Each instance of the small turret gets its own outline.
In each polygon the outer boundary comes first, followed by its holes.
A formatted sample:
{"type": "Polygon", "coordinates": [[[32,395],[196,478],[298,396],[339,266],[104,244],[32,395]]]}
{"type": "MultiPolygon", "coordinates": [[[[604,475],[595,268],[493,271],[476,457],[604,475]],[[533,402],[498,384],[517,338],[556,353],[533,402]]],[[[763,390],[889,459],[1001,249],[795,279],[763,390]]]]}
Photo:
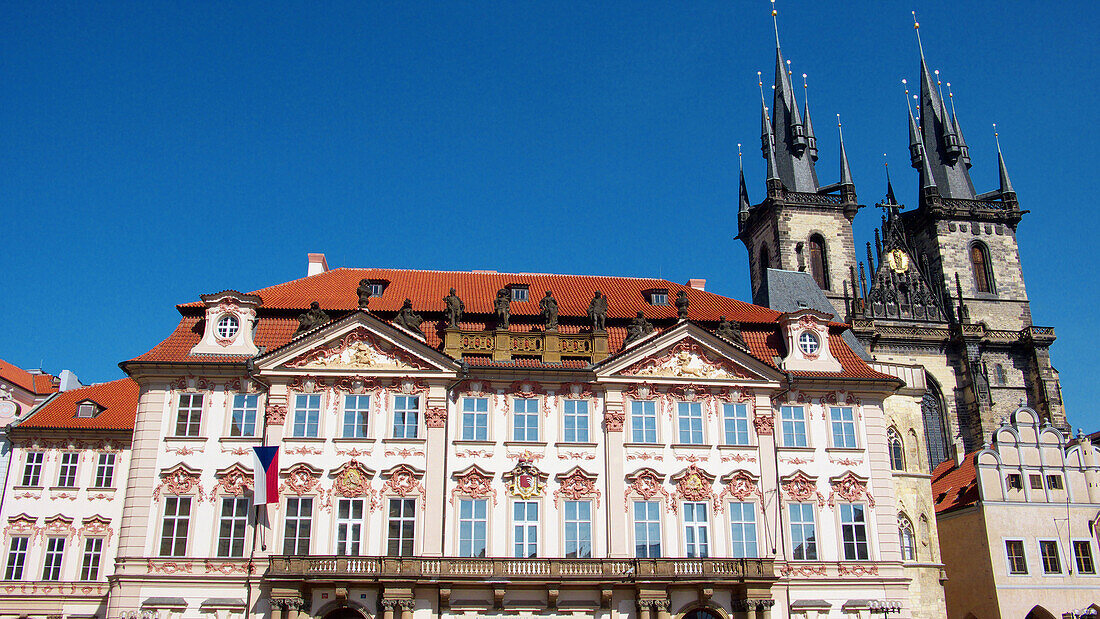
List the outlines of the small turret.
{"type": "Polygon", "coordinates": [[[837,119],[840,147],[841,168],[839,184],[843,201],[847,203],[856,203],[857,199],[844,143],[842,127],[839,114],[837,114],[837,119]]]}
{"type": "Polygon", "coordinates": [[[739,224],[743,225],[748,218],[751,203],[749,200],[743,169],[741,145],[739,142],[738,147],[739,171],[739,224]]]}
{"type": "Polygon", "coordinates": [[[960,159],[969,170],[971,163],[968,146],[965,141],[957,115],[953,98],[953,94],[950,82],[946,83],[948,90],[948,97],[951,103],[951,113],[952,123],[958,142],[960,150],[960,159]]]}
{"type": "Polygon", "coordinates": [[[761,94],[761,117],[762,127],[761,142],[763,155],[767,162],[767,169],[766,182],[769,197],[783,188],[779,174],[775,156],[775,137],[772,131],[772,124],[769,117],[767,107],[763,95],[761,73],[758,71],[758,84],[761,94]]]}
{"type": "Polygon", "coordinates": [[[919,170],[921,166],[920,162],[922,155],[920,132],[915,118],[910,100],[910,93],[908,88],[906,79],[902,79],[906,100],[908,110],[909,128],[909,146],[911,162],[912,167],[919,170]]]}
{"type": "Polygon", "coordinates": [[[804,104],[803,111],[804,121],[807,143],[807,151],[811,159],[815,162],[818,160],[818,151],[808,104],[808,95],[807,74],[803,73],[804,97],[804,104]]]}
{"type": "Polygon", "coordinates": [[[1000,183],[1000,193],[1003,201],[1016,201],[1016,194],[1010,180],[1004,160],[999,141],[999,134],[996,130],[996,124],[993,125],[998,154],[999,177],[1000,183]]]}

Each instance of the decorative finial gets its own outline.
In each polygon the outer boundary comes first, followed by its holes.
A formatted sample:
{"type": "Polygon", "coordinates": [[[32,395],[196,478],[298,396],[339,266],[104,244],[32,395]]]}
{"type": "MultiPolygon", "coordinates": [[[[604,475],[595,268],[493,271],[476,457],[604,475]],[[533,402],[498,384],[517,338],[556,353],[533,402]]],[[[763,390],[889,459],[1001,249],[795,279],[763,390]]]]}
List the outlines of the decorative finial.
{"type": "Polygon", "coordinates": [[[903,85],[906,97],[907,107],[911,116],[913,115],[913,111],[912,104],[910,100],[910,92],[907,85],[907,79],[903,78],[901,81],[903,85]]]}
{"type": "Polygon", "coordinates": [[[948,89],[948,98],[951,104],[951,110],[952,118],[956,118],[956,114],[953,97],[952,87],[950,82],[947,82],[946,85],[948,89]]]}
{"type": "Polygon", "coordinates": [[[787,66],[787,72],[789,77],[793,75],[793,73],[791,69],[791,62],[789,59],[785,61],[787,66]]]}
{"type": "Polygon", "coordinates": [[[922,44],[919,32],[920,25],[918,21],[914,9],[912,13],[914,24],[914,29],[915,29],[918,42],[918,46],[922,60],[924,56],[922,44]]]}
{"type": "Polygon", "coordinates": [[[739,167],[743,172],[742,151],[742,145],[743,144],[739,143],[737,145],[738,149],[739,167]]]}
{"type": "Polygon", "coordinates": [[[999,154],[1001,153],[1001,148],[999,142],[999,132],[997,131],[997,127],[996,123],[991,124],[993,127],[996,145],[997,145],[997,149],[999,154]]]}
{"type": "Polygon", "coordinates": [[[773,18],[773,25],[775,33],[776,44],[778,49],[780,46],[777,21],[777,11],[775,7],[775,0],[771,0],[772,8],[771,14],[773,18]]]}

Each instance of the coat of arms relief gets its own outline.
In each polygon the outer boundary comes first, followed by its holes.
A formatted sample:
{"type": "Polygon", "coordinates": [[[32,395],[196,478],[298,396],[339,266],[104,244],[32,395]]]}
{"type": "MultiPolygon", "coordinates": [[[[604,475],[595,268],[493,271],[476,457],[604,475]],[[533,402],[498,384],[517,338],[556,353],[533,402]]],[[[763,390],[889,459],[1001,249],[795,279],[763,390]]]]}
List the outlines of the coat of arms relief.
{"type": "Polygon", "coordinates": [[[413,357],[389,343],[375,338],[372,334],[363,329],[358,329],[347,334],[344,338],[327,346],[321,347],[300,355],[286,364],[290,367],[297,367],[327,369],[357,369],[402,370],[421,369],[425,367],[413,357]]]}
{"type": "Polygon", "coordinates": [[[739,367],[723,359],[711,359],[699,345],[688,341],[684,341],[675,345],[662,356],[650,358],[637,363],[624,373],[633,375],[646,376],[696,378],[713,379],[726,379],[743,378],[747,376],[739,367]]]}

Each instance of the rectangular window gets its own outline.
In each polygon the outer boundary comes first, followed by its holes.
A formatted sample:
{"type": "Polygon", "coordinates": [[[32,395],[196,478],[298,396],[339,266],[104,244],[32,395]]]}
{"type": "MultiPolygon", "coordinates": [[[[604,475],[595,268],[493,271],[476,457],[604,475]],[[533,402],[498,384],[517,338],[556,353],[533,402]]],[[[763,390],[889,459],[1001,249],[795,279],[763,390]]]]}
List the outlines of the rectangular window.
{"type": "Polygon", "coordinates": [[[359,556],[362,535],[364,499],[339,499],[337,507],[337,536],[336,555],[359,556]]]}
{"type": "Polygon", "coordinates": [[[1040,490],[1044,488],[1042,475],[1029,475],[1029,480],[1031,489],[1036,490],[1040,490]]]}
{"type": "Polygon", "coordinates": [[[300,394],[295,396],[295,403],[292,433],[292,437],[315,438],[319,436],[319,426],[321,402],[321,396],[317,394],[309,395],[300,394]]]}
{"type": "Polygon", "coordinates": [[[656,403],[652,401],[632,401],[631,406],[631,420],[632,442],[639,443],[657,443],[657,435],[656,403]]]}
{"type": "Polygon", "coordinates": [[[487,501],[483,499],[462,499],[459,504],[459,556],[466,557],[484,557],[486,553],[487,515],[487,501]]]}
{"type": "Polygon", "coordinates": [[[1007,488],[1012,489],[1020,490],[1023,488],[1022,483],[1022,478],[1020,474],[1007,474],[1007,488]]]}
{"type": "Polygon", "coordinates": [[[389,502],[388,527],[388,537],[387,552],[389,556],[413,556],[414,550],[415,522],[415,510],[416,498],[391,498],[389,502]]]}
{"type": "Polygon", "coordinates": [[[26,453],[26,459],[23,474],[22,486],[32,487],[36,487],[40,486],[41,480],[41,472],[44,459],[44,452],[38,451],[31,451],[26,453]]]}
{"type": "Polygon", "coordinates": [[[370,408],[370,395],[346,395],[344,399],[343,432],[343,438],[368,438],[368,424],[370,408]]]}
{"type": "Polygon", "coordinates": [[[524,302],[528,301],[529,297],[529,289],[526,287],[511,287],[511,300],[515,302],[524,302]]]}
{"type": "Polygon", "coordinates": [[[660,501],[634,501],[634,526],[635,556],[641,558],[661,558],[660,501]]]}
{"type": "Polygon", "coordinates": [[[791,503],[789,507],[789,514],[792,548],[792,560],[817,560],[817,555],[814,514],[814,503],[791,503]]]}
{"type": "Polygon", "coordinates": [[[565,558],[592,558],[592,517],[590,501],[564,501],[565,538],[565,558]]]}
{"type": "Polygon", "coordinates": [[[1009,574],[1028,574],[1024,545],[1023,540],[1005,540],[1006,550],[1006,554],[1008,561],[1009,574]]]}
{"type": "Polygon", "coordinates": [[[94,485],[95,488],[111,488],[113,485],[113,478],[116,456],[112,453],[104,453],[99,455],[96,470],[94,485]]]}
{"type": "Polygon", "coordinates": [[[578,442],[583,443],[589,441],[589,423],[588,400],[564,400],[564,431],[563,440],[566,442],[578,442]]]}
{"type": "Polygon", "coordinates": [[[173,557],[180,557],[185,556],[188,533],[191,504],[191,497],[166,497],[160,552],[160,556],[173,557]]]}
{"type": "Polygon", "coordinates": [[[176,426],[176,436],[199,436],[200,432],[204,393],[184,393],[179,396],[176,426]]]}
{"type": "Polygon", "coordinates": [[[462,419],[462,440],[487,441],[488,398],[463,398],[462,419]]]}
{"type": "Polygon", "coordinates": [[[99,575],[103,546],[104,538],[86,538],[84,552],[81,568],[80,580],[85,581],[94,581],[98,579],[99,575]]]}
{"type": "Polygon", "coordinates": [[[1063,488],[1062,477],[1059,475],[1047,475],[1047,487],[1052,490],[1062,490],[1063,488]]]}
{"type": "Polygon", "coordinates": [[[539,413],[538,400],[534,398],[514,398],[513,403],[514,408],[513,429],[513,441],[539,441],[539,413]]]}
{"type": "Polygon", "coordinates": [[[258,395],[238,394],[233,396],[233,404],[231,420],[230,436],[239,437],[250,437],[256,435],[256,423],[258,411],[258,395]]]}
{"type": "Polygon", "coordinates": [[[76,481],[79,458],[79,453],[75,452],[65,452],[61,454],[61,460],[58,478],[58,486],[61,487],[71,488],[76,486],[76,481]]]}
{"type": "Polygon", "coordinates": [[[708,527],[707,510],[708,504],[704,502],[689,502],[683,504],[684,513],[685,543],[686,557],[691,558],[708,558],[708,527]]]}
{"type": "Polygon", "coordinates": [[[857,446],[853,407],[831,407],[830,412],[831,428],[834,447],[843,448],[856,448],[857,446]]]}
{"type": "Polygon", "coordinates": [[[63,560],[65,541],[65,537],[52,537],[47,539],[42,578],[45,581],[55,581],[60,580],[63,560]]]}
{"type": "Polygon", "coordinates": [[[513,503],[514,558],[529,558],[537,556],[538,532],[538,501],[517,501],[513,503]]]}
{"type": "Polygon", "coordinates": [[[753,503],[745,502],[730,503],[732,555],[735,558],[754,558],[758,556],[757,543],[757,534],[755,518],[755,507],[753,503]]]}
{"type": "Polygon", "coordinates": [[[802,406],[781,406],[781,424],[784,447],[808,447],[806,428],[805,408],[802,406]]]}
{"type": "Polygon", "coordinates": [[[857,504],[840,504],[841,529],[843,544],[843,552],[845,560],[868,560],[869,554],[865,514],[865,506],[857,504]]]}
{"type": "Polygon", "coordinates": [[[288,497],[286,503],[286,513],[284,527],[283,554],[290,555],[305,555],[310,553],[311,525],[313,499],[302,497],[288,497]]]}
{"type": "Polygon", "coordinates": [[[1091,544],[1089,540],[1077,540],[1072,542],[1076,565],[1078,574],[1083,574],[1090,575],[1096,573],[1094,560],[1093,560],[1091,544]]]}
{"type": "Polygon", "coordinates": [[[1044,574],[1057,574],[1061,573],[1061,569],[1058,545],[1055,540],[1039,540],[1040,551],[1043,565],[1044,574]]]}
{"type": "Polygon", "coordinates": [[[22,580],[23,573],[29,541],[29,537],[12,537],[10,542],[5,573],[5,580],[22,580]]]}
{"type": "Polygon", "coordinates": [[[393,438],[404,439],[417,439],[418,430],[419,396],[394,396],[394,423],[393,438]]]}
{"type": "Polygon", "coordinates": [[[218,557],[244,557],[245,535],[247,526],[249,498],[245,497],[227,497],[222,499],[222,504],[219,527],[218,557]]]}
{"type": "Polygon", "coordinates": [[[725,437],[725,444],[730,445],[750,445],[749,432],[748,409],[745,404],[735,404],[727,403],[723,405],[723,417],[725,437]]]}
{"type": "Polygon", "coordinates": [[[677,402],[679,433],[679,442],[683,444],[703,444],[703,419],[702,406],[700,402],[677,402]]]}

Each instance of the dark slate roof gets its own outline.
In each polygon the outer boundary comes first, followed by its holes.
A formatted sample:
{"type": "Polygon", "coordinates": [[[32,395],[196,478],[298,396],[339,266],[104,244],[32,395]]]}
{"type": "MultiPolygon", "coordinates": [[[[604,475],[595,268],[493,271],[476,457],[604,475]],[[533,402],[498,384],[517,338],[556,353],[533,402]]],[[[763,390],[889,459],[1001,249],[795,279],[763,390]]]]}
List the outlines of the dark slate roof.
{"type": "MultiPolygon", "coordinates": [[[[774,269],[768,269],[765,283],[761,293],[762,297],[759,304],[779,312],[788,313],[804,309],[810,309],[833,315],[835,320],[839,320],[840,314],[817,284],[809,273],[774,269]]],[[[849,328],[841,334],[845,342],[862,360],[869,362],[873,360],[849,328]]]]}

